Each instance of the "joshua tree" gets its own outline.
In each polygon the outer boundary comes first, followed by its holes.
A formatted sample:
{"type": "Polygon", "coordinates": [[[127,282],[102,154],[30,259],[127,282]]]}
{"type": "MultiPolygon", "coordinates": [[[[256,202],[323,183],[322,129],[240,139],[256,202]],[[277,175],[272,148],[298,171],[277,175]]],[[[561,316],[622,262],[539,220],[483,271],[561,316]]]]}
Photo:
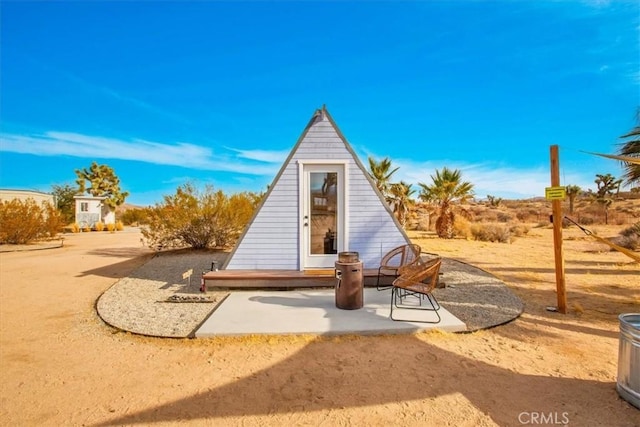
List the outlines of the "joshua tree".
{"type": "Polygon", "coordinates": [[[431,175],[433,185],[429,185],[422,183],[418,183],[422,188],[419,197],[423,200],[429,202],[434,202],[440,204],[440,211],[439,216],[436,221],[436,231],[439,237],[444,238],[453,238],[454,234],[453,226],[455,215],[452,209],[452,203],[457,202],[463,202],[473,197],[473,186],[471,183],[462,181],[460,170],[451,170],[445,167],[441,171],[437,170],[435,176],[431,175]]]}
{"type": "Polygon", "coordinates": [[[503,199],[501,198],[490,195],[487,195],[487,200],[490,207],[498,207],[501,203],[503,199]]]}
{"type": "Polygon", "coordinates": [[[369,164],[369,173],[376,185],[376,186],[385,198],[389,195],[390,183],[391,176],[400,168],[397,167],[390,171],[391,167],[391,161],[388,157],[378,162],[371,157],[368,158],[369,164]]]}
{"type": "Polygon", "coordinates": [[[93,161],[89,169],[86,168],[74,171],[78,178],[76,182],[78,185],[78,193],[81,194],[87,192],[95,197],[100,196],[106,197],[105,204],[113,209],[124,203],[126,197],[130,194],[127,192],[122,192],[120,188],[120,181],[112,168],[107,165],[99,165],[93,161]],[[90,185],[87,189],[86,185],[87,180],[90,185]]]}
{"type": "Polygon", "coordinates": [[[576,198],[580,193],[581,189],[579,186],[575,185],[568,185],[566,188],[566,193],[569,198],[569,213],[573,215],[574,209],[574,203],[576,198]]]}
{"type": "Polygon", "coordinates": [[[387,198],[387,202],[393,207],[393,211],[398,219],[398,220],[403,227],[406,225],[407,215],[410,209],[416,202],[411,197],[415,192],[411,185],[402,181],[398,183],[391,184],[389,192],[390,194],[387,198]]]}
{"type": "Polygon", "coordinates": [[[618,192],[623,179],[616,179],[610,174],[602,175],[604,174],[596,174],[596,178],[594,181],[597,186],[597,191],[595,195],[594,201],[603,206],[605,217],[605,224],[608,224],[608,210],[613,201],[613,194],[618,192]]]}

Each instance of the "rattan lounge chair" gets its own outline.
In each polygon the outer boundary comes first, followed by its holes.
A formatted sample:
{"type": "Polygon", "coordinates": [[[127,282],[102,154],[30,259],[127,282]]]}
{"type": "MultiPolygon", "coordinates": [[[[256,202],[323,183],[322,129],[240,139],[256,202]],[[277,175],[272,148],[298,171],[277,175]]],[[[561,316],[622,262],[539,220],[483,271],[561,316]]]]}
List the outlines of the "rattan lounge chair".
{"type": "Polygon", "coordinates": [[[399,269],[399,277],[393,281],[391,296],[391,311],[390,316],[392,320],[403,320],[394,317],[394,308],[401,309],[433,311],[435,313],[437,320],[424,320],[404,319],[406,321],[411,321],[427,323],[439,323],[441,320],[439,313],[440,306],[432,292],[435,288],[437,284],[441,262],[441,258],[437,257],[426,261],[421,261],[399,269]]]}
{"type": "Polygon", "coordinates": [[[382,257],[378,271],[376,286],[378,290],[389,289],[392,285],[389,284],[385,285],[380,283],[383,276],[397,278],[399,275],[399,270],[400,268],[412,265],[420,260],[421,247],[416,244],[408,244],[394,248],[382,257]]]}

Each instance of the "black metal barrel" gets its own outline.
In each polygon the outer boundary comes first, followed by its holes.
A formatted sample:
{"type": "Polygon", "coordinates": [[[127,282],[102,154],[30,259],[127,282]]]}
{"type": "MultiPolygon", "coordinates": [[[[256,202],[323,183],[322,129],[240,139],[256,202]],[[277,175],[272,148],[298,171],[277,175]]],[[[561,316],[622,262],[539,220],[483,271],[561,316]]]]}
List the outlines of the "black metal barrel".
{"type": "Polygon", "coordinates": [[[335,262],[336,275],[337,281],[335,291],[336,306],[341,309],[351,310],[355,309],[359,309],[363,307],[364,274],[363,269],[363,263],[357,259],[359,255],[357,252],[339,252],[338,261],[335,262]]]}

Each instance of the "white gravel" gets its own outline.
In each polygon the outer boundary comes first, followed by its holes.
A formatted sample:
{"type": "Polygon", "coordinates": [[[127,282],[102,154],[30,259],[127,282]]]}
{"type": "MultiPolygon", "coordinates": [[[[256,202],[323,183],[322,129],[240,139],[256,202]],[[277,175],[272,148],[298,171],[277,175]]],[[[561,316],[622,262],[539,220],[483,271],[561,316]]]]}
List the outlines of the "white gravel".
{"type": "MultiPolygon", "coordinates": [[[[223,252],[183,250],[158,253],[148,262],[134,271],[129,276],[118,281],[100,297],[97,303],[97,310],[100,317],[111,326],[137,334],[162,337],[193,337],[195,332],[215,308],[229,292],[207,292],[206,297],[210,298],[211,302],[167,302],[171,297],[185,299],[206,296],[199,291],[202,272],[210,270],[212,261],[217,261],[220,266],[228,254],[223,252]],[[182,275],[189,270],[193,270],[190,284],[182,275]]],[[[443,259],[441,280],[448,287],[434,291],[434,295],[445,308],[465,323],[469,332],[492,327],[508,322],[518,317],[524,309],[524,304],[504,283],[489,273],[470,265],[451,259],[443,259]]]]}
{"type": "Polygon", "coordinates": [[[134,333],[152,336],[169,337],[190,337],[221,300],[226,296],[227,292],[208,292],[206,296],[211,302],[167,302],[172,297],[178,296],[187,297],[200,297],[205,296],[199,291],[202,272],[210,269],[212,261],[220,259],[227,254],[219,252],[182,250],[158,253],[148,262],[131,273],[131,275],[118,281],[100,297],[97,303],[97,310],[100,317],[111,326],[134,333]],[[183,273],[193,270],[191,280],[183,279],[183,273]]]}

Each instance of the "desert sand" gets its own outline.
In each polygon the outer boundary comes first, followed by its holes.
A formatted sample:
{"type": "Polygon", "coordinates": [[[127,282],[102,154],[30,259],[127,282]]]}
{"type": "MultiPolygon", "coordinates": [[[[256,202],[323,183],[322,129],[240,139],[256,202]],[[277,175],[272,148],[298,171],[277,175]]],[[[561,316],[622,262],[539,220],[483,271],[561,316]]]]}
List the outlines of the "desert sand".
{"type": "MultiPolygon", "coordinates": [[[[101,293],[149,259],[152,251],[142,246],[139,232],[133,228],[120,232],[67,234],[63,248],[0,253],[0,424],[10,426],[207,425],[345,425],[510,426],[525,425],[640,426],[640,411],[621,399],[616,391],[619,333],[618,314],[640,311],[640,266],[621,254],[612,252],[573,227],[563,232],[569,312],[565,315],[544,309],[556,305],[552,234],[549,228],[535,228],[511,244],[436,239],[431,233],[411,233],[412,238],[426,250],[476,265],[500,277],[526,304],[523,316],[506,325],[469,334],[433,332],[402,336],[357,337],[257,337],[202,339],[167,339],[143,337],[110,329],[96,314],[95,303],[101,293]]],[[[596,227],[600,236],[614,235],[621,227],[596,227]]]]}

